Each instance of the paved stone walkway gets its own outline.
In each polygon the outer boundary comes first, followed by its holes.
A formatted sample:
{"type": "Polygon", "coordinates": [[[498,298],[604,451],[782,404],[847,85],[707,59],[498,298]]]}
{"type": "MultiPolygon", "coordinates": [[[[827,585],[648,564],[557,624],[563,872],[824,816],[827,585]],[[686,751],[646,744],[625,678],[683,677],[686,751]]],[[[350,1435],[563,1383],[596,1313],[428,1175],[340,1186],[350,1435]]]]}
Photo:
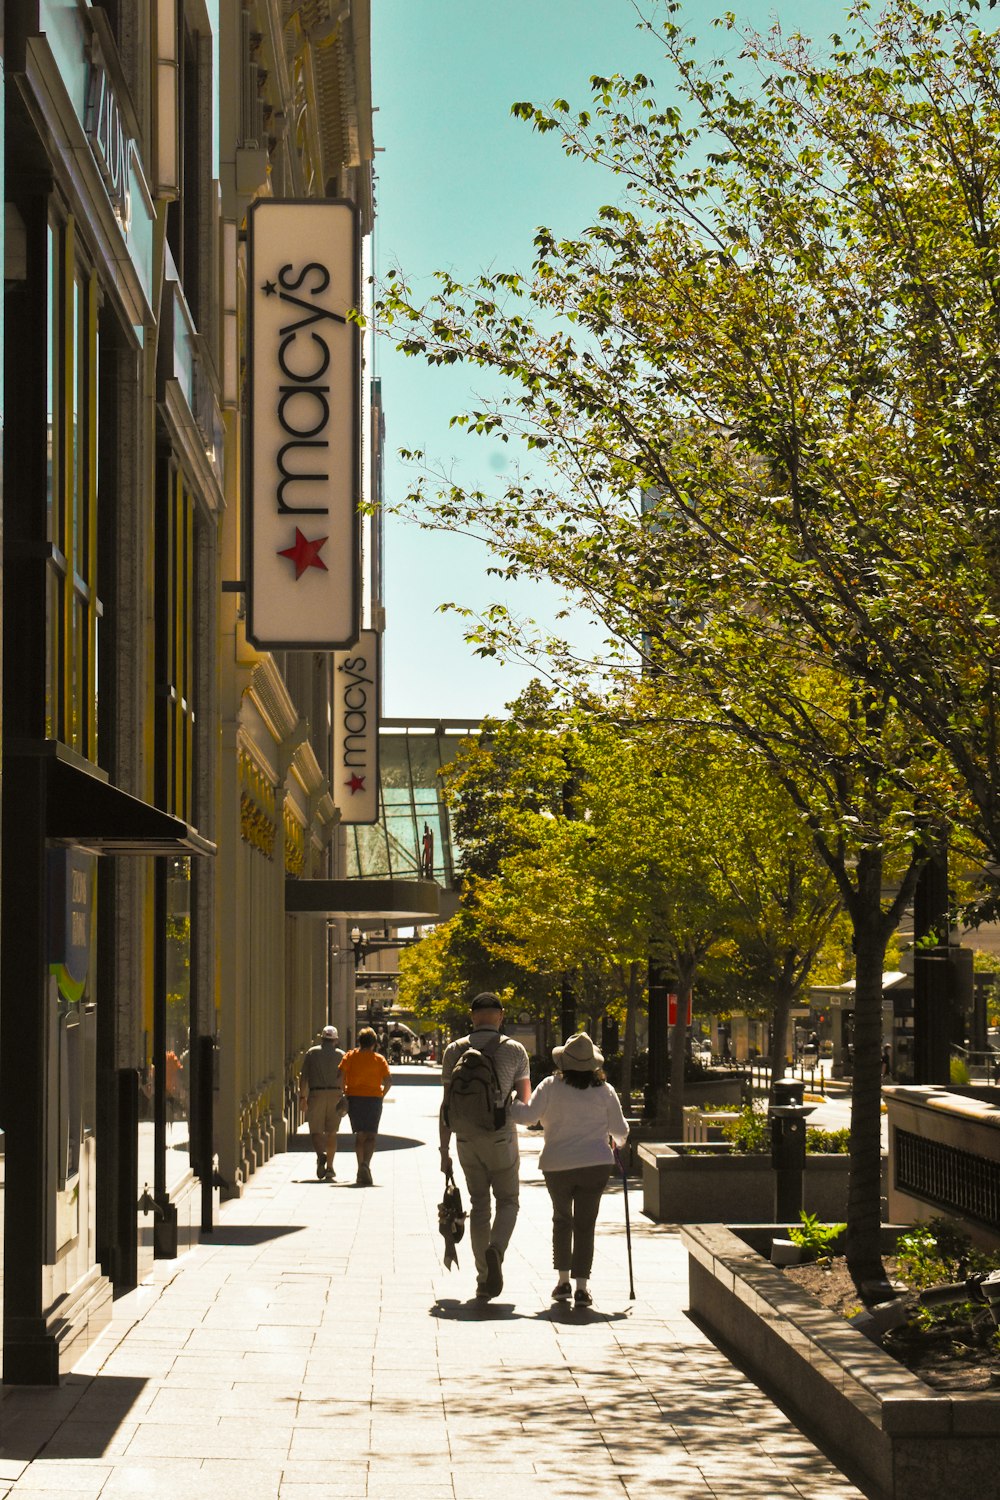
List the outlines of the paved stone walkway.
{"type": "Polygon", "coordinates": [[[459,1245],[461,1269],[444,1272],[436,1216],[441,1184],[434,1141],[438,1090],[432,1069],[403,1073],[383,1114],[386,1148],[374,1158],[374,1188],[356,1189],[349,1137],[342,1136],[335,1184],[318,1184],[307,1136],[255,1176],[242,1200],[226,1205],[216,1234],[178,1262],[159,1262],[149,1283],[117,1303],[114,1325],[58,1390],[6,1388],[0,1400],[0,1495],[59,1500],[230,1500],[396,1500],[521,1500],[619,1496],[634,1500],[856,1500],[859,1494],[770,1401],[719,1353],[686,1316],[686,1260],[675,1231],[642,1220],[638,1192],[632,1205],[636,1301],[629,1303],[621,1191],[604,1198],[593,1281],[594,1310],[552,1309],[549,1202],[537,1168],[538,1137],[522,1132],[522,1208],[499,1299],[484,1309],[470,1300],[475,1284],[467,1244],[459,1245]]]}

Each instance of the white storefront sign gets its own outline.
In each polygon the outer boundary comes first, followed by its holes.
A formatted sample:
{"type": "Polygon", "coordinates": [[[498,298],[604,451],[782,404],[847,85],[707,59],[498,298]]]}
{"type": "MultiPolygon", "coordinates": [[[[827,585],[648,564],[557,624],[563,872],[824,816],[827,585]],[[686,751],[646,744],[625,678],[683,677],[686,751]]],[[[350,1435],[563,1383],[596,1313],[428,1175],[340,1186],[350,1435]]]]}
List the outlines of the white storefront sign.
{"type": "Polygon", "coordinates": [[[374,631],[364,629],[354,647],[334,654],[333,717],[333,796],[344,824],[368,824],[376,822],[379,815],[378,788],[379,662],[379,635],[374,631]]]}
{"type": "Polygon", "coordinates": [[[100,56],[97,52],[90,65],[85,116],[85,129],[114,210],[124,231],[128,232],[131,222],[131,177],[135,152],[135,146],[111,80],[100,56]]]}
{"type": "Polygon", "coordinates": [[[357,211],[345,200],[264,200],[254,203],[250,219],[250,428],[247,514],[250,546],[247,606],[249,639],[260,649],[333,649],[348,645],[357,635],[360,540],[360,331],[347,317],[360,298],[357,211]]]}

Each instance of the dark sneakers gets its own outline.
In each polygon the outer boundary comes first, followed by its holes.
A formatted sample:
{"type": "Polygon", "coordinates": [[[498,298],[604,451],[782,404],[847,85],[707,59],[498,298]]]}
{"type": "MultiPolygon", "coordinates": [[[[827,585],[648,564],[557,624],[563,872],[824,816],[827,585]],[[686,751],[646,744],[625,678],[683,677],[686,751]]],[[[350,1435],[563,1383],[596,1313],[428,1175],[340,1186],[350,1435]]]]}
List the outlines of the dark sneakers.
{"type": "Polygon", "coordinates": [[[573,1298],[575,1307],[580,1308],[587,1308],[593,1306],[593,1298],[591,1293],[586,1289],[577,1289],[573,1298]]]}
{"type": "Polygon", "coordinates": [[[327,1158],[325,1153],[321,1151],[317,1152],[316,1165],[316,1174],[319,1181],[324,1180],[327,1166],[327,1158]]]}
{"type": "Polygon", "coordinates": [[[486,1267],[486,1275],[482,1290],[486,1298],[495,1298],[503,1290],[502,1257],[501,1252],[496,1246],[491,1244],[487,1248],[485,1253],[486,1267]]]}
{"type": "Polygon", "coordinates": [[[572,1299],[572,1288],[570,1282],[566,1281],[559,1281],[553,1289],[551,1296],[553,1301],[568,1302],[572,1299]]]}

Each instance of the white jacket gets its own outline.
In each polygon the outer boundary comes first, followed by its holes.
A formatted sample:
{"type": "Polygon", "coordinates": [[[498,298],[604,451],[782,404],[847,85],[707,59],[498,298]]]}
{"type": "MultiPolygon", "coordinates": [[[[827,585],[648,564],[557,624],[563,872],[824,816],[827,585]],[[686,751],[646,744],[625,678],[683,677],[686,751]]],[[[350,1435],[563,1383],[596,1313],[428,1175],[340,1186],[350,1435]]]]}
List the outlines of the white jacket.
{"type": "Polygon", "coordinates": [[[521,1125],[541,1123],[544,1133],[544,1144],[538,1161],[542,1171],[558,1171],[593,1165],[613,1164],[614,1158],[608,1137],[621,1146],[629,1134],[617,1092],[606,1083],[580,1090],[564,1081],[561,1076],[554,1075],[543,1080],[525,1103],[514,1101],[509,1108],[509,1117],[521,1125]]]}

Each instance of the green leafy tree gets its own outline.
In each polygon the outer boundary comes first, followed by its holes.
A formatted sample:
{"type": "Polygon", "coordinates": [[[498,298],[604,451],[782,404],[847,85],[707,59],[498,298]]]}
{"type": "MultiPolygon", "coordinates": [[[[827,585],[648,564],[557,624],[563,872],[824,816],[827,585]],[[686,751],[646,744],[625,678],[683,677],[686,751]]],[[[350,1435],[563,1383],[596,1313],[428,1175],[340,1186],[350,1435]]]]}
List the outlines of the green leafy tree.
{"type": "Polygon", "coordinates": [[[728,966],[739,989],[754,999],[770,1020],[772,1037],[770,1062],[772,1082],[784,1076],[786,1060],[786,1040],[791,1012],[803,999],[821,961],[833,949],[846,947],[846,920],[839,891],[829,869],[819,860],[813,838],[787,794],[758,759],[734,753],[732,744],[720,746],[717,753],[731,767],[730,804],[735,807],[727,838],[718,843],[713,854],[731,896],[733,945],[728,966]]]}
{"type": "Polygon", "coordinates": [[[493,882],[506,862],[537,849],[546,821],[562,813],[574,772],[559,732],[560,721],[551,691],[534,682],[509,706],[510,718],[486,720],[480,735],[463,743],[445,778],[456,846],[460,851],[461,909],[453,945],[453,957],[465,977],[469,998],[478,990],[488,988],[517,997],[517,1007],[534,1014],[543,1046],[547,1044],[558,981],[550,965],[522,964],[488,897],[493,882]]]}
{"type": "MultiPolygon", "coordinates": [[[[1000,41],[980,29],[975,0],[956,0],[937,8],[895,0],[879,15],[860,3],[825,55],[798,39],[747,37],[743,49],[759,70],[753,90],[739,88],[725,63],[700,66],[668,3],[657,12],[675,92],[660,104],[646,78],[595,78],[591,109],[514,107],[539,130],[557,132],[567,153],[609,170],[621,193],[584,235],[567,240],[541,229],[532,279],[500,272],[464,288],[447,275],[428,309],[414,305],[402,280],[383,298],[382,317],[401,328],[401,346],[434,362],[472,361],[510,377],[511,395],[462,419],[470,430],[518,437],[549,457],[551,482],[516,480],[499,498],[444,486],[431,523],[479,527],[510,572],[549,576],[608,625],[610,654],[626,661],[641,641],[647,665],[689,693],[693,734],[722,723],[760,754],[801,814],[852,922],[856,954],[854,1120],[847,1256],[858,1281],[878,1277],[878,1061],[884,952],[922,864],[952,822],[967,827],[995,859],[1000,851],[996,669],[1000,617],[996,608],[998,238],[1000,41]]],[[[516,632],[496,609],[473,630],[485,652],[504,648],[516,632]]],[[[572,654],[548,642],[559,672],[572,673],[572,654]]]]}
{"type": "Polygon", "coordinates": [[[635,941],[665,970],[678,997],[669,1048],[669,1084],[665,1099],[656,1100],[659,1113],[665,1114],[670,1138],[680,1140],[687,1050],[687,1012],[696,981],[726,939],[732,914],[729,893],[713,854],[719,839],[726,836],[729,777],[713,758],[667,723],[657,724],[652,734],[633,722],[625,733],[604,725],[597,754],[591,758],[586,789],[599,876],[620,871],[619,891],[635,941]]]}
{"type": "Polygon", "coordinates": [[[449,1028],[458,1025],[467,1009],[468,983],[457,955],[461,945],[459,935],[460,919],[456,917],[431,929],[419,942],[400,949],[398,998],[401,1005],[415,1013],[421,1020],[449,1028]]]}
{"type": "Polygon", "coordinates": [[[503,860],[537,840],[537,816],[562,813],[574,773],[559,731],[564,721],[555,707],[555,694],[536,680],[508,706],[509,718],[486,720],[479,735],[463,742],[445,777],[455,840],[461,852],[461,873],[464,881],[493,875],[503,860]]]}
{"type": "MultiPolygon", "coordinates": [[[[634,720],[623,730],[595,712],[575,716],[572,732],[553,733],[577,768],[572,814],[533,813],[534,834],[475,889],[475,907],[491,932],[491,951],[527,970],[556,977],[569,969],[589,980],[598,1012],[615,999],[625,1000],[624,1088],[628,1091],[642,971],[651,953],[660,959],[681,994],[687,996],[699,978],[735,966],[761,1009],[774,1019],[777,1077],[784,1069],[783,1041],[789,1008],[800,996],[840,908],[838,891],[817,856],[799,813],[757,759],[716,736],[691,743],[685,729],[634,720]]],[[[672,1115],[679,1115],[686,1044],[686,1006],[681,1003],[670,1050],[679,1076],[671,1078],[672,1115]]]]}

